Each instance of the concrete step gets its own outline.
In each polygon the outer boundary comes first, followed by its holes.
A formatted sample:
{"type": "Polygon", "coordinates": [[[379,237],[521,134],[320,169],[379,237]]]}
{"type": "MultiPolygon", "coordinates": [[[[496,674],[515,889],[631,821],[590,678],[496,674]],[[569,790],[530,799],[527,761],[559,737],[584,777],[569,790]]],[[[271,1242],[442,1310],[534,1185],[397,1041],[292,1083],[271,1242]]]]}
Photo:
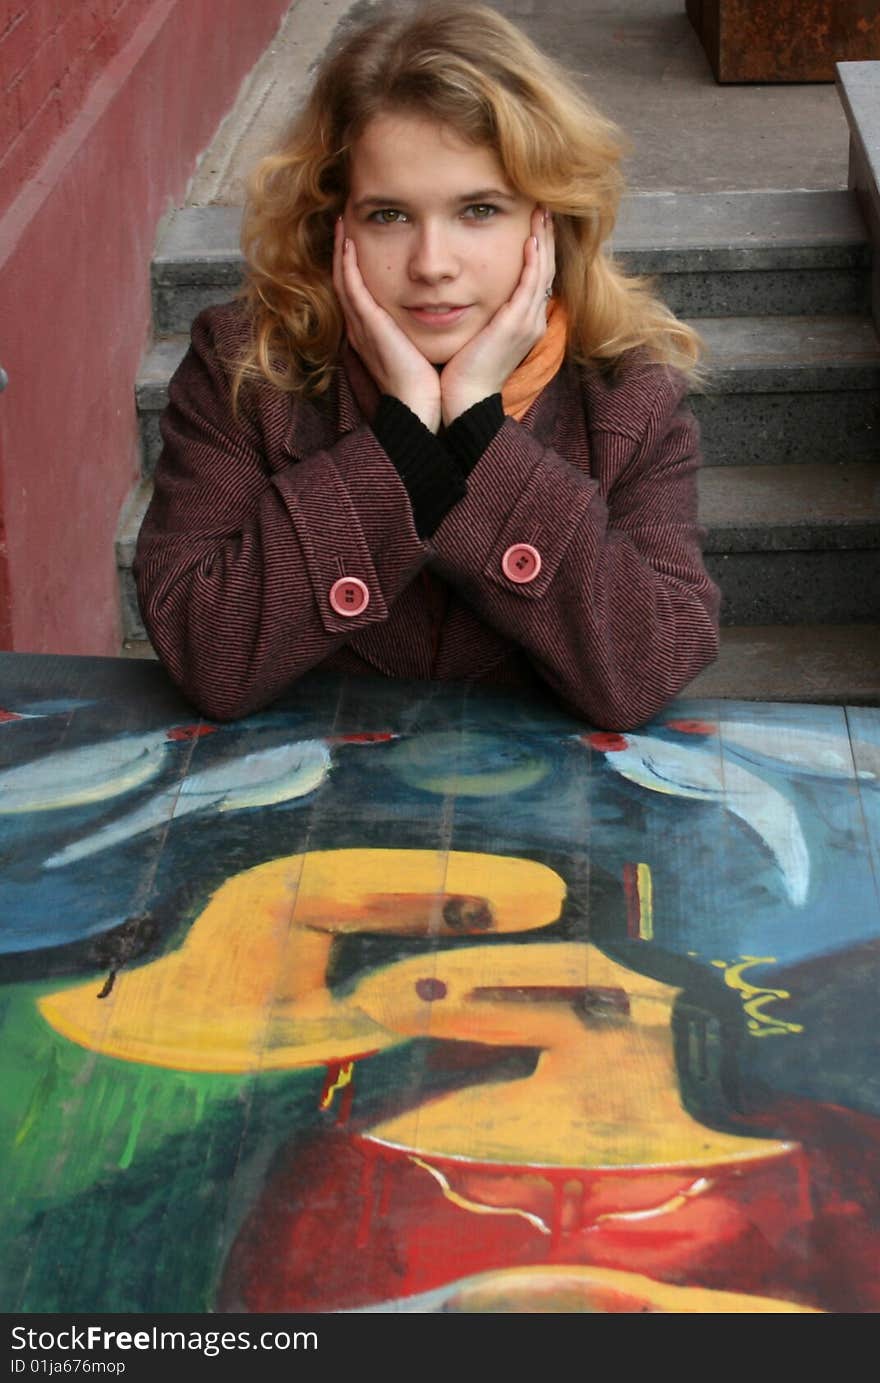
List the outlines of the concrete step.
{"type": "MultiPolygon", "coordinates": [[[[706,318],[697,322],[708,347],[709,376],[705,390],[693,393],[690,400],[701,426],[706,467],[747,464],[871,461],[880,459],[880,343],[871,319],[855,316],[785,317],[706,318]]],[[[151,475],[161,446],[157,420],[166,403],[168,381],[187,348],[188,335],[180,334],[159,339],[144,360],[135,389],[140,417],[144,474],[151,475]]]]}
{"type": "Polygon", "coordinates": [[[157,338],[142,360],[135,384],[135,398],[139,424],[142,474],[148,478],[153,474],[162,446],[159,428],[159,420],[168,400],[168,385],[172,375],[182,359],[189,345],[189,335],[179,334],[157,338]]]}
{"type": "Polygon", "coordinates": [[[145,479],[130,496],[121,516],[116,538],[115,551],[120,601],[122,636],[125,643],[142,644],[147,638],[139,608],[132,568],[138,533],[152,493],[152,481],[145,479]]]}
{"type": "Polygon", "coordinates": [[[683,317],[715,317],[764,314],[866,313],[870,306],[871,243],[856,197],[847,190],[792,190],[788,191],[733,191],[713,193],[644,193],[624,199],[613,239],[615,256],[631,272],[653,277],[670,307],[683,317]]]}
{"type": "Polygon", "coordinates": [[[880,460],[880,340],[871,318],[847,315],[812,315],[697,319],[692,323],[700,330],[707,348],[708,380],[704,391],[693,394],[690,402],[701,425],[703,450],[706,466],[827,461],[880,460]]]}
{"type": "MultiPolygon", "coordinates": [[[[824,626],[820,625],[735,627],[722,628],[719,658],[682,692],[685,697],[875,706],[880,704],[880,625],[874,624],[824,626]]],[[[123,646],[122,655],[134,658],[156,658],[155,652],[146,637],[128,639],[123,646]]]]}
{"type": "MultiPolygon", "coordinates": [[[[723,591],[722,622],[726,625],[848,624],[880,619],[880,467],[863,462],[846,465],[808,465],[707,468],[701,474],[700,514],[706,533],[706,564],[723,591]]],[[[152,488],[147,480],[133,496],[117,538],[117,555],[126,639],[144,637],[130,568],[137,535],[152,488]]]]}
{"type": "Polygon", "coordinates": [[[719,657],[682,694],[691,697],[852,705],[880,705],[880,623],[852,625],[736,626],[722,627],[719,657]]]}
{"type": "MultiPolygon", "coordinates": [[[[779,314],[865,313],[869,310],[871,251],[865,226],[853,194],[844,190],[810,190],[703,193],[631,193],[623,202],[612,246],[619,263],[633,272],[652,276],[674,312],[691,317],[743,315],[756,312],[779,314]]],[[[201,307],[233,297],[241,281],[242,263],[239,247],[241,209],[232,205],[180,208],[168,219],[153,259],[152,284],[155,329],[160,335],[185,331],[201,307]]]]}
{"type": "Polygon", "coordinates": [[[232,298],[241,284],[243,262],[239,245],[242,208],[235,206],[203,206],[176,209],[169,218],[157,242],[151,271],[154,328],[158,335],[187,331],[194,317],[203,307],[232,298]]]}
{"type": "Polygon", "coordinates": [[[705,468],[700,475],[700,516],[706,529],[705,564],[723,592],[721,620],[726,625],[786,625],[818,622],[832,624],[876,620],[880,614],[880,468],[871,463],[813,464],[705,468]]]}

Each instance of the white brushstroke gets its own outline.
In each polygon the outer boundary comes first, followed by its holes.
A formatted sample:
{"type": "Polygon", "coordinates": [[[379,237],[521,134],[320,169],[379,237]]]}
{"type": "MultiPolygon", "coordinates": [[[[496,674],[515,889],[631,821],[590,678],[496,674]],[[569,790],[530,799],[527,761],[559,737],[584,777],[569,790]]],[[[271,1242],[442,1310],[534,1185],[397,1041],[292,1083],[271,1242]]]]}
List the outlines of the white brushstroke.
{"type": "Polygon", "coordinates": [[[79,746],[25,762],[0,773],[0,815],[60,809],[99,802],[140,786],[157,775],[163,766],[170,743],[166,729],[139,735],[126,735],[111,740],[79,746]]]}
{"type": "Polygon", "coordinates": [[[771,721],[755,722],[733,719],[718,721],[717,731],[723,741],[724,751],[734,752],[738,757],[757,764],[778,764],[814,775],[850,780],[854,776],[874,781],[878,776],[870,770],[854,770],[853,749],[858,746],[850,741],[849,733],[822,729],[795,730],[775,724],[771,721]]]}
{"type": "Polygon", "coordinates": [[[609,766],[628,780],[649,790],[673,796],[718,802],[741,818],[761,839],[771,852],[781,873],[788,896],[794,904],[802,905],[806,898],[810,875],[809,854],[797,813],[792,803],[776,789],[755,774],[719,754],[717,743],[681,745],[645,735],[627,734],[621,738],[626,747],[604,749],[609,766]]]}
{"type": "Polygon", "coordinates": [[[331,766],[330,752],[324,740],[306,740],[291,744],[275,746],[215,765],[168,787],[130,814],[107,825],[81,840],[73,843],[46,860],[45,868],[53,869],[90,856],[184,815],[210,810],[229,811],[296,800],[312,793],[324,780],[331,766]]]}
{"type": "Polygon", "coordinates": [[[463,1196],[453,1189],[447,1177],[435,1166],[414,1154],[409,1154],[409,1160],[430,1174],[441,1187],[444,1197],[457,1206],[470,1212],[481,1215],[512,1216],[522,1218],[545,1235],[550,1235],[550,1228],[543,1219],[536,1214],[515,1206],[492,1206],[463,1196]]]}

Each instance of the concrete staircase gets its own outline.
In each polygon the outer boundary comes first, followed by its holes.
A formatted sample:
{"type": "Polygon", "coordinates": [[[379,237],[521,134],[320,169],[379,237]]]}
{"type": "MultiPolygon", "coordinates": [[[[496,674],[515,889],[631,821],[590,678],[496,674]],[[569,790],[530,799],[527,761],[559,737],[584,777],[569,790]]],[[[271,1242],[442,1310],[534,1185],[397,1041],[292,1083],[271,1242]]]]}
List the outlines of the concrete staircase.
{"type": "MultiPolygon", "coordinates": [[[[690,399],[702,427],[705,466],[701,478],[701,515],[707,531],[706,562],[724,594],[722,656],[688,690],[688,695],[862,704],[880,702],[880,343],[871,313],[872,246],[854,193],[843,191],[632,194],[623,209],[613,244],[619,261],[636,272],[652,275],[672,308],[697,326],[708,346],[709,382],[690,399]]],[[[121,526],[118,549],[127,652],[149,654],[134,595],[130,564],[159,449],[158,417],[166,401],[168,378],[186,348],[189,323],[201,306],[233,297],[240,278],[237,207],[215,206],[178,210],[166,225],[153,262],[155,341],[136,386],[143,442],[143,482],[121,526]]]]}

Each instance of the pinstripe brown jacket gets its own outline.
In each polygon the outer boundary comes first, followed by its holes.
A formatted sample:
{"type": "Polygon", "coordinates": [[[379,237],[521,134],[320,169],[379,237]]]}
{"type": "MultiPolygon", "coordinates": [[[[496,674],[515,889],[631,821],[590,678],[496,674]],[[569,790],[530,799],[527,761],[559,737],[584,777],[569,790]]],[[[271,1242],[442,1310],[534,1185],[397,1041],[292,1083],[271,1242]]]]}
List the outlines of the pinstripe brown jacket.
{"type": "Polygon", "coordinates": [[[467,477],[466,491],[427,538],[418,536],[407,487],[371,427],[378,391],[351,351],[329,395],[315,403],[260,385],[251,389],[233,417],[227,364],[239,354],[246,329],[238,306],[208,309],[194,323],[191,348],[172,381],[153,496],[138,538],[135,571],[143,619],[155,649],[184,694],[212,719],[235,718],[265,706],[313,666],[407,678],[468,679],[514,688],[546,684],[575,712],[597,727],[625,730],[645,722],[717,655],[718,592],[703,567],[696,511],[697,434],[680,377],[632,352],[609,375],[566,363],[519,423],[507,417],[467,477]],[[504,554],[521,543],[540,554],[539,571],[526,581],[509,579],[504,554]],[[330,595],[341,578],[353,578],[367,602],[359,614],[340,613],[330,595]]]}

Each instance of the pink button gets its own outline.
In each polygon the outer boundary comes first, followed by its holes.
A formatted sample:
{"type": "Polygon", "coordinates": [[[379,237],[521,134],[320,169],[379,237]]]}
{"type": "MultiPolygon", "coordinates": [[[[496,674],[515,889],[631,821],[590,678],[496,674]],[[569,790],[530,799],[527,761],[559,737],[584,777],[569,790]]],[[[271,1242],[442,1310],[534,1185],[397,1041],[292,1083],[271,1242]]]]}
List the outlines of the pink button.
{"type": "Polygon", "coordinates": [[[337,614],[349,617],[356,616],[363,612],[369,604],[370,598],[369,590],[363,581],[354,577],[341,577],[332,586],[329,593],[329,600],[332,607],[337,614]]]}
{"type": "Polygon", "coordinates": [[[536,548],[530,544],[518,543],[509,547],[503,555],[501,563],[503,573],[510,580],[518,584],[525,584],[534,580],[538,575],[541,569],[542,561],[540,554],[536,548]]]}

